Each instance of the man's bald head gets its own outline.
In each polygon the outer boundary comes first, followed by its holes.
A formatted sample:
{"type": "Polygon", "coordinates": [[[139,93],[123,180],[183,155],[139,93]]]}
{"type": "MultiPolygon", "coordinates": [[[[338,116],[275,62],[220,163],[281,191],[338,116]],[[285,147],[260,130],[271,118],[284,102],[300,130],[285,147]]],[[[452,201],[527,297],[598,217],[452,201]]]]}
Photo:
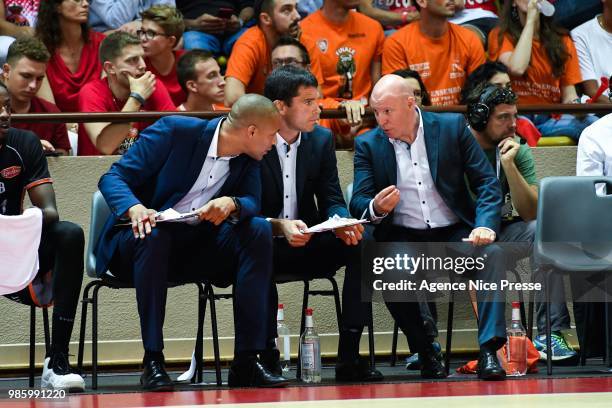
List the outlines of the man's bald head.
{"type": "Polygon", "coordinates": [[[267,98],[261,95],[255,94],[246,94],[239,98],[234,104],[227,118],[228,125],[232,131],[240,136],[242,152],[257,160],[261,160],[266,153],[272,148],[276,139],[276,135],[279,130],[281,121],[280,115],[275,105],[267,98]]]}
{"type": "Polygon", "coordinates": [[[388,137],[401,140],[410,140],[413,128],[417,118],[414,94],[414,90],[405,79],[397,75],[390,74],[382,77],[375,85],[370,98],[370,105],[374,111],[375,117],[379,126],[388,137]]]}
{"type": "Polygon", "coordinates": [[[414,89],[400,76],[392,74],[389,74],[382,77],[375,85],[371,94],[371,98],[372,102],[379,101],[384,97],[395,97],[399,98],[406,97],[414,97],[414,89]]]}
{"type": "Polygon", "coordinates": [[[245,94],[235,102],[228,116],[228,118],[233,127],[238,128],[244,128],[250,125],[256,125],[263,120],[268,120],[271,118],[278,117],[279,113],[275,105],[267,98],[261,95],[255,94],[245,94]]]}

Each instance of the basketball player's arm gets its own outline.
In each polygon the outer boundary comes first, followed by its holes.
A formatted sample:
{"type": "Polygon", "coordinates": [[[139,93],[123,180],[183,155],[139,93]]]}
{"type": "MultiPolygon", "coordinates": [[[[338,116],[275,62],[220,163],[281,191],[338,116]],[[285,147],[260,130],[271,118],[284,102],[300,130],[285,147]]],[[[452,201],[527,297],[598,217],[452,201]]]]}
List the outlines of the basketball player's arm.
{"type": "Polygon", "coordinates": [[[49,225],[59,221],[59,217],[56,205],[55,195],[53,187],[51,183],[43,183],[30,188],[28,193],[31,203],[42,210],[43,216],[43,225],[49,225]]]}

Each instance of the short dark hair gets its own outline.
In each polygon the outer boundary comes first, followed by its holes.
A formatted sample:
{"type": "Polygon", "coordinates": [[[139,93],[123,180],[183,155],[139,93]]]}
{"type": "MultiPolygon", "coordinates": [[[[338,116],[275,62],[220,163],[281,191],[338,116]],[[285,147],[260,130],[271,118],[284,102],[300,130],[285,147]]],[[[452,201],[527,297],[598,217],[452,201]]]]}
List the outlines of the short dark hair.
{"type": "Polygon", "coordinates": [[[469,95],[470,95],[474,88],[483,84],[487,84],[496,74],[501,73],[509,74],[508,68],[503,63],[496,61],[488,61],[475,69],[467,78],[464,86],[461,92],[461,104],[466,104],[469,95]]]}
{"type": "Polygon", "coordinates": [[[103,64],[107,61],[113,61],[120,56],[124,48],[130,45],[140,45],[140,40],[135,35],[122,31],[116,31],[106,37],[101,43],[99,49],[99,55],[100,63],[103,64]]]}
{"type": "Polygon", "coordinates": [[[310,57],[308,51],[304,45],[300,41],[293,37],[285,35],[286,36],[281,36],[277,42],[272,49],[272,51],[278,47],[283,46],[293,46],[297,47],[300,51],[301,59],[302,57],[303,64],[308,65],[310,64],[310,57]]]}
{"type": "Polygon", "coordinates": [[[174,36],[176,39],[175,46],[179,42],[185,29],[185,26],[182,14],[177,8],[166,4],[162,4],[153,6],[141,13],[142,20],[149,20],[158,24],[164,31],[167,36],[174,36]]]}
{"type": "Polygon", "coordinates": [[[50,60],[50,53],[39,38],[26,36],[18,38],[9,46],[7,54],[6,61],[9,65],[24,57],[37,62],[46,63],[50,60]]]}
{"type": "Polygon", "coordinates": [[[264,95],[272,101],[277,100],[283,101],[287,106],[291,106],[292,99],[298,95],[299,87],[318,87],[318,82],[314,75],[305,69],[290,65],[284,65],[273,70],[266,80],[264,88],[264,95]]]}
{"type": "Polygon", "coordinates": [[[273,12],[275,4],[275,0],[255,0],[253,7],[254,9],[254,15],[257,22],[259,22],[259,17],[262,12],[264,12],[271,16],[273,12]]]}
{"type": "Polygon", "coordinates": [[[418,81],[421,91],[421,101],[423,106],[431,106],[431,100],[429,94],[425,85],[419,73],[416,71],[409,69],[400,69],[391,73],[397,75],[403,78],[412,78],[418,81]]]}
{"type": "Polygon", "coordinates": [[[189,94],[186,86],[186,82],[192,80],[197,80],[195,67],[200,62],[204,62],[214,57],[211,52],[200,49],[194,49],[187,52],[180,57],[177,64],[177,78],[178,82],[185,93],[189,94]]]}

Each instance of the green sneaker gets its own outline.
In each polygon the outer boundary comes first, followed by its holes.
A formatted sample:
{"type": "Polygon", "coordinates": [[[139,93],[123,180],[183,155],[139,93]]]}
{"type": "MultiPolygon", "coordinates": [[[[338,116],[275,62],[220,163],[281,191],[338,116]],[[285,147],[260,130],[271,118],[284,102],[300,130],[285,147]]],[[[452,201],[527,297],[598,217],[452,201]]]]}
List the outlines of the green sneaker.
{"type": "MultiPolygon", "coordinates": [[[[552,332],[551,340],[552,346],[552,362],[558,362],[577,358],[577,354],[567,342],[562,333],[558,332],[552,332]]],[[[533,341],[535,347],[539,352],[541,360],[547,360],[546,341],[546,335],[538,335],[533,341]]]]}

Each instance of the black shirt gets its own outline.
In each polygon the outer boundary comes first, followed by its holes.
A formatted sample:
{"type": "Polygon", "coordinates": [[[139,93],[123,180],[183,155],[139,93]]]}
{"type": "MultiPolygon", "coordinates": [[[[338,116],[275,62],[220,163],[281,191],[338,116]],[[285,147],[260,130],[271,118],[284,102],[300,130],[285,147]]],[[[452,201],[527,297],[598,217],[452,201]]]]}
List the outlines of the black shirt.
{"type": "Polygon", "coordinates": [[[234,14],[238,16],[241,10],[247,7],[253,7],[253,0],[209,0],[205,1],[199,0],[176,0],[176,7],[183,15],[185,19],[195,19],[206,13],[211,15],[216,16],[219,8],[230,8],[234,10],[234,14]]]}
{"type": "Polygon", "coordinates": [[[33,187],[45,183],[52,183],[44,153],[39,138],[32,132],[20,129],[10,128],[4,145],[0,146],[0,215],[20,215],[23,211],[23,199],[26,191],[33,187]]]}

